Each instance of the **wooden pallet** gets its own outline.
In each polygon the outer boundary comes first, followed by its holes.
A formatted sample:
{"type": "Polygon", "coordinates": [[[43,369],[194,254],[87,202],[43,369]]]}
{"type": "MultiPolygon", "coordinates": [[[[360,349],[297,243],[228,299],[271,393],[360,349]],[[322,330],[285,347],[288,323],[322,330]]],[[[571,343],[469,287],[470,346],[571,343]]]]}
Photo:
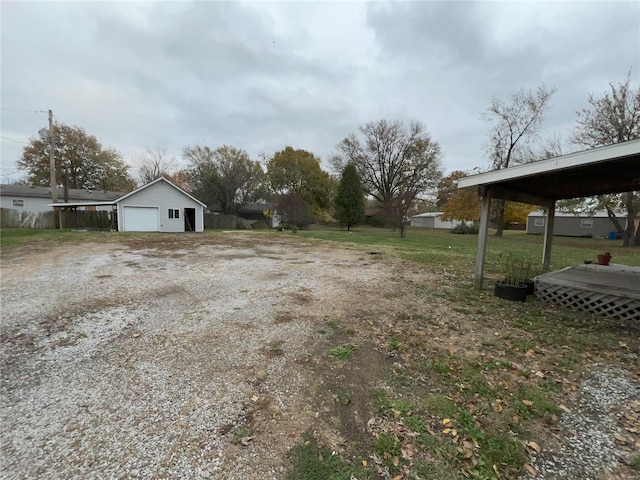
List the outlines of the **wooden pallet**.
{"type": "Polygon", "coordinates": [[[588,266],[568,267],[568,268],[536,277],[535,282],[536,296],[544,301],[560,305],[564,307],[601,315],[620,320],[640,320],[640,271],[635,268],[624,268],[620,266],[616,268],[588,266]]]}

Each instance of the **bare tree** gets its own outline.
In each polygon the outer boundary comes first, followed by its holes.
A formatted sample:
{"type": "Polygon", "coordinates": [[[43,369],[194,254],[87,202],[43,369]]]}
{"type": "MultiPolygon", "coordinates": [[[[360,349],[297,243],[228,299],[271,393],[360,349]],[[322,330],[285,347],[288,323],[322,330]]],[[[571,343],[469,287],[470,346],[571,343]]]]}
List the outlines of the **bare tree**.
{"type": "Polygon", "coordinates": [[[413,121],[407,129],[402,122],[382,119],[360,127],[360,137],[353,133],[340,142],[337,147],[341,155],[332,160],[334,167],[350,162],[354,164],[369,195],[373,196],[383,207],[387,216],[393,219],[403,237],[405,233],[405,217],[417,196],[435,189],[442,174],[440,164],[441,153],[439,144],[432,140],[422,123],[413,121]]]}
{"type": "MultiPolygon", "coordinates": [[[[630,88],[631,72],[629,71],[625,83],[619,83],[609,82],[610,91],[603,93],[600,97],[589,93],[588,98],[589,107],[585,107],[577,112],[577,126],[574,130],[571,139],[573,143],[586,148],[591,148],[624,142],[640,138],[640,86],[634,90],[630,88]]],[[[608,215],[623,238],[623,246],[640,245],[640,228],[635,228],[635,220],[640,210],[640,192],[627,192],[619,195],[608,195],[599,197],[599,207],[607,210],[608,215]],[[627,225],[625,229],[615,214],[615,209],[626,211],[627,215],[627,225]]]]}
{"type": "MultiPolygon", "coordinates": [[[[491,165],[494,170],[503,169],[516,164],[534,160],[535,156],[532,152],[532,143],[537,137],[544,115],[549,108],[551,98],[556,91],[555,87],[548,90],[543,83],[536,91],[526,90],[522,87],[505,102],[496,98],[493,99],[484,118],[492,124],[487,147],[491,165]]],[[[496,214],[497,224],[496,236],[501,236],[503,231],[505,201],[498,201],[496,214]]]]}
{"type": "Polygon", "coordinates": [[[167,155],[166,149],[158,149],[146,148],[144,152],[137,155],[134,160],[135,165],[134,170],[136,179],[140,185],[144,185],[163,175],[171,175],[177,168],[177,162],[175,158],[167,155]]]}

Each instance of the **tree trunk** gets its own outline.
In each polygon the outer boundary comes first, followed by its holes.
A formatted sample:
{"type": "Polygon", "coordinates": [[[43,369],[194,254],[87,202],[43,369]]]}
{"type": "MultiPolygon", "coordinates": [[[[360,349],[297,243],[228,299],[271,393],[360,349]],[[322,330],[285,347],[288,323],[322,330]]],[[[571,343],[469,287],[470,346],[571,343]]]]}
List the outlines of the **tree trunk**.
{"type": "Polygon", "coordinates": [[[506,200],[497,200],[495,206],[496,204],[496,217],[497,229],[494,235],[500,237],[503,235],[504,225],[505,212],[505,208],[506,200]]]}

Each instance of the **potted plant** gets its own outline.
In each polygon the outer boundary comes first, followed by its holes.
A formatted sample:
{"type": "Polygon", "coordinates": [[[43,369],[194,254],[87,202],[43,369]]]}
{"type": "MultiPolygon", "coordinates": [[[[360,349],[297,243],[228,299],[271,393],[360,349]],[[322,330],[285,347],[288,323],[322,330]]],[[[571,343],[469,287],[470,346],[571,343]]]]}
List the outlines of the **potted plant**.
{"type": "Polygon", "coordinates": [[[531,293],[530,288],[526,283],[529,279],[531,268],[531,262],[516,258],[510,253],[505,255],[502,263],[504,279],[495,283],[494,294],[496,297],[509,300],[525,302],[527,295],[531,293]]]}

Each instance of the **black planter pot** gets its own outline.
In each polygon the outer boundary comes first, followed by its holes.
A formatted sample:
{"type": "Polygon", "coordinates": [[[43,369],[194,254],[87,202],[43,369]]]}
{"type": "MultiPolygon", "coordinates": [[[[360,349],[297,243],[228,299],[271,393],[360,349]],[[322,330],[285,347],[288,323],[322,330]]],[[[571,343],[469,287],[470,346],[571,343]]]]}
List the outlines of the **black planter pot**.
{"type": "Polygon", "coordinates": [[[533,295],[535,292],[535,282],[532,280],[526,280],[524,283],[527,288],[527,295],[533,295]]]}
{"type": "Polygon", "coordinates": [[[526,285],[516,286],[504,284],[497,282],[495,284],[494,295],[500,298],[513,301],[517,301],[526,302],[527,293],[528,289],[526,285]]]}

